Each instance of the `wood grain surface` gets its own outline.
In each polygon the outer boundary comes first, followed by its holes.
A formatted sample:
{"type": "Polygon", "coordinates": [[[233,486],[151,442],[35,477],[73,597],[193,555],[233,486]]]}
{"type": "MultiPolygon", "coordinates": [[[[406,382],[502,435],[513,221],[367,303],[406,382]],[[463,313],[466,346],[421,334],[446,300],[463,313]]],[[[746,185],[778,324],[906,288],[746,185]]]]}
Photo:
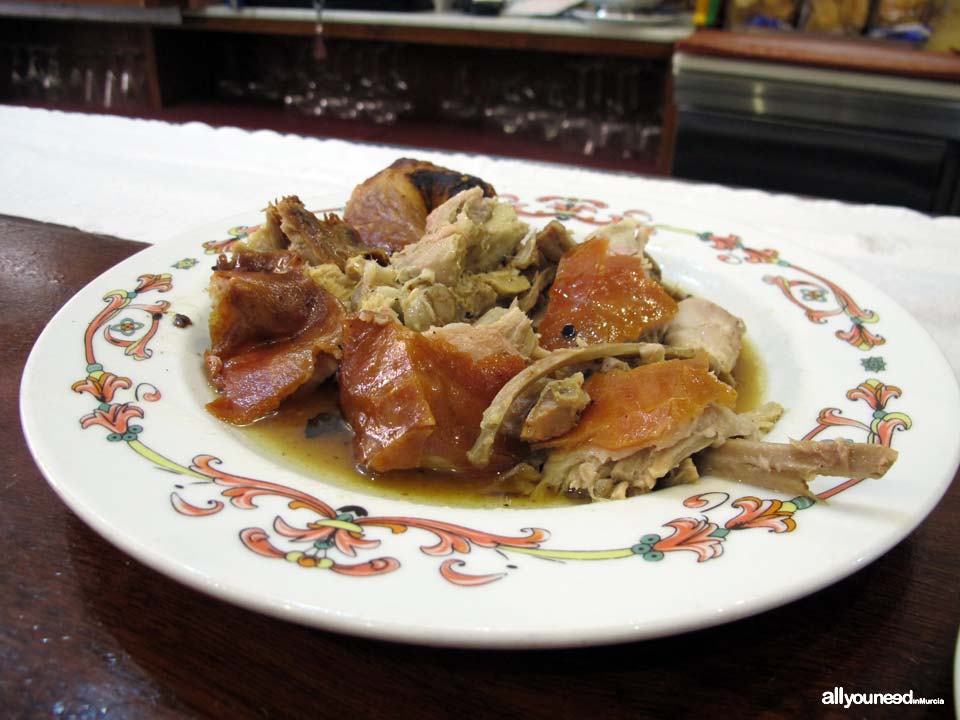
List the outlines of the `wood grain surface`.
{"type": "Polygon", "coordinates": [[[840,38],[830,35],[762,30],[743,31],[701,30],[689,37],[678,41],[675,49],[685,53],[756,61],[780,63],[955,82],[960,81],[960,57],[950,53],[920,50],[908,44],[864,38],[840,38]]]}
{"type": "MultiPolygon", "coordinates": [[[[0,306],[2,374],[0,378],[3,531],[0,542],[0,716],[15,718],[423,718],[650,718],[950,717],[952,713],[952,664],[960,614],[957,559],[960,546],[960,492],[956,484],[921,527],[889,553],[855,575],[809,597],[761,615],[717,628],[659,640],[590,649],[523,652],[444,650],[358,639],[296,626],[234,607],[186,588],[145,567],[105,542],[74,516],[45,483],[28,453],[18,419],[19,374],[34,340],[55,311],[87,282],[143,245],[19,219],[0,217],[0,306]],[[821,705],[822,693],[838,685],[856,692],[904,692],[945,699],[944,706],[860,706],[846,711],[821,705]]],[[[657,588],[649,587],[636,602],[657,603],[657,588]]],[[[569,612],[603,612],[603,608],[575,608],[569,612]]]]}
{"type": "MultiPolygon", "coordinates": [[[[666,60],[672,56],[673,42],[622,39],[597,36],[583,36],[529,32],[501,31],[440,27],[421,27],[405,25],[354,23],[323,17],[323,37],[382,42],[409,43],[455,47],[497,48],[520,51],[536,51],[659,59],[666,60]]],[[[217,17],[196,15],[183,17],[182,28],[186,30],[303,36],[315,36],[316,22],[237,17],[217,17]]]]}

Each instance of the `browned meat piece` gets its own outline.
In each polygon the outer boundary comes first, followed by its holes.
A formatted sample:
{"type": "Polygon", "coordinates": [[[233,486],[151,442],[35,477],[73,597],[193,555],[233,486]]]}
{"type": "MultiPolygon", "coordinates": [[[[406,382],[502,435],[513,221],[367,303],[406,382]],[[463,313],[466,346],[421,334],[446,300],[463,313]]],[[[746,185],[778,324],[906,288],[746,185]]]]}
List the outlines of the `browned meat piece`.
{"type": "Polygon", "coordinates": [[[410,181],[418,190],[430,211],[438,207],[454,196],[473,187],[481,187],[485,196],[492,197],[496,195],[493,186],[479,178],[427,162],[401,158],[390,167],[402,165],[410,181]]]}
{"type": "Polygon", "coordinates": [[[392,252],[419,240],[425,232],[427,215],[433,210],[462,191],[477,186],[481,187],[485,195],[493,197],[495,192],[492,186],[480,179],[422,161],[410,159],[400,159],[355,188],[347,204],[344,219],[357,230],[364,244],[392,252]]]}
{"type": "Polygon", "coordinates": [[[577,245],[571,234],[559,221],[553,220],[538,232],[526,234],[510,261],[510,266],[523,270],[533,267],[540,267],[555,266],[563,255],[577,245]]]}
{"type": "Polygon", "coordinates": [[[256,252],[242,247],[229,255],[225,254],[219,255],[214,269],[218,271],[235,271],[274,273],[284,273],[291,269],[302,265],[302,258],[286,251],[256,252]]]}
{"type": "MultiPolygon", "coordinates": [[[[222,394],[206,406],[208,410],[221,419],[237,424],[247,424],[276,410],[282,401],[306,383],[323,379],[335,371],[344,314],[340,302],[307,277],[297,265],[284,265],[278,254],[272,265],[286,267],[283,272],[236,270],[216,270],[211,281],[210,290],[214,305],[210,320],[211,349],[204,354],[209,381],[222,394]]],[[[265,257],[257,261],[244,254],[234,263],[241,266],[269,265],[271,261],[265,257]]]]}
{"type": "Polygon", "coordinates": [[[791,441],[789,445],[737,439],[699,455],[697,465],[702,474],[711,474],[787,493],[809,494],[807,483],[818,475],[869,478],[881,478],[895,461],[899,453],[883,445],[847,442],[843,440],[825,441],[791,441]]]}
{"type": "Polygon", "coordinates": [[[264,211],[266,216],[259,228],[246,238],[241,245],[253,251],[262,253],[274,251],[283,251],[288,247],[289,242],[280,229],[281,220],[274,204],[268,204],[264,211]]]}
{"type": "Polygon", "coordinates": [[[356,231],[334,214],[326,214],[322,220],[306,209],[297,196],[289,196],[269,205],[265,210],[265,219],[261,226],[241,244],[240,248],[260,253],[291,251],[312,266],[333,265],[342,272],[345,268],[347,260],[358,255],[373,259],[382,264],[389,262],[383,250],[366,247],[361,241],[356,231]]]}
{"type": "Polygon", "coordinates": [[[615,344],[602,344],[578,348],[557,350],[540,359],[520,372],[501,388],[483,414],[480,433],[468,454],[471,464],[479,468],[485,467],[489,460],[495,440],[508,417],[515,402],[528,391],[530,387],[564,367],[613,356],[626,356],[637,357],[642,362],[658,362],[665,358],[663,346],[649,343],[619,343],[615,344]]]}
{"type": "Polygon", "coordinates": [[[538,325],[544,347],[550,350],[587,343],[633,342],[666,326],[677,312],[677,304],[658,282],[648,277],[648,269],[641,252],[645,238],[639,228],[624,222],[608,227],[609,235],[599,231],[590,239],[565,254],[558,264],[545,313],[538,325]]]}
{"type": "Polygon", "coordinates": [[[677,313],[666,328],[664,344],[683,349],[707,352],[711,362],[711,368],[723,375],[729,375],[736,363],[740,353],[745,326],[742,320],[729,313],[721,307],[707,300],[692,297],[679,301],[677,313]]]}
{"type": "Polygon", "coordinates": [[[621,498],[650,491],[688,457],[705,448],[721,444],[730,437],[756,436],[773,416],[779,416],[783,409],[771,403],[749,413],[737,414],[732,410],[736,392],[709,373],[707,356],[701,354],[689,359],[654,363],[627,370],[614,369],[592,375],[583,388],[591,396],[591,402],[572,431],[556,439],[541,443],[538,447],[555,447],[545,463],[540,491],[588,495],[592,498],[621,498]]]}
{"type": "Polygon", "coordinates": [[[298,270],[288,268],[286,272],[275,272],[251,270],[218,270],[213,273],[209,288],[213,306],[209,324],[211,344],[210,354],[227,360],[257,345],[292,337],[300,332],[307,323],[311,310],[308,301],[314,291],[314,285],[298,270]]]}
{"type": "Polygon", "coordinates": [[[290,196],[281,199],[273,207],[280,221],[280,230],[288,242],[288,249],[301,257],[310,265],[335,264],[341,271],[345,268],[347,260],[358,255],[364,255],[383,264],[387,264],[387,257],[382,249],[369,247],[363,244],[357,231],[334,214],[328,214],[322,220],[306,208],[297,196],[290,196]]]}
{"type": "Polygon", "coordinates": [[[536,234],[536,247],[546,260],[551,263],[558,263],[565,253],[573,248],[576,244],[568,230],[559,221],[553,220],[536,234]]]}
{"type": "MultiPolygon", "coordinates": [[[[356,434],[354,441],[355,456],[362,467],[380,472],[398,469],[420,468],[447,471],[471,470],[466,454],[477,435],[483,410],[504,383],[528,363],[516,350],[497,348],[478,353],[476,343],[464,342],[454,345],[452,336],[414,332],[387,317],[362,312],[348,322],[344,340],[344,357],[339,374],[341,409],[356,434]]],[[[491,451],[491,466],[496,470],[504,470],[515,464],[516,459],[506,442],[499,442],[491,451]]]]}
{"type": "Polygon", "coordinates": [[[754,417],[747,415],[738,415],[727,407],[714,403],[708,406],[693,420],[680,427],[656,444],[639,449],[628,448],[613,450],[594,444],[552,451],[543,469],[543,479],[538,492],[568,493],[606,499],[620,499],[652,490],[661,479],[693,454],[733,436],[748,435],[755,431],[754,417]]]}
{"type": "Polygon", "coordinates": [[[555,278],[557,265],[564,254],[576,245],[569,231],[557,221],[553,220],[540,231],[525,237],[510,263],[511,267],[524,270],[528,278],[529,288],[518,297],[519,307],[525,312],[529,312],[536,326],[542,317],[550,287],[555,278]]]}
{"type": "Polygon", "coordinates": [[[541,391],[537,400],[524,421],[520,435],[521,439],[530,443],[542,442],[559,436],[571,430],[576,424],[580,414],[590,402],[590,397],[583,389],[584,373],[577,373],[567,378],[548,382],[541,391]]]}

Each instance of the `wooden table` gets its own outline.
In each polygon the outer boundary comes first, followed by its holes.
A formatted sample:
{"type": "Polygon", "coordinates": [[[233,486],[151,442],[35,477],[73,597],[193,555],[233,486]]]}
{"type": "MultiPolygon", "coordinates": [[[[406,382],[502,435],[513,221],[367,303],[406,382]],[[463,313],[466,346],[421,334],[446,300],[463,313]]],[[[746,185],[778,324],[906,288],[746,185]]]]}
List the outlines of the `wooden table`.
{"type": "Polygon", "coordinates": [[[37,335],[54,312],[90,279],[144,246],[136,243],[8,217],[0,217],[0,316],[4,373],[0,380],[3,507],[0,644],[0,706],[4,717],[102,718],[238,717],[369,718],[569,718],[790,717],[949,717],[952,711],[952,664],[960,612],[957,559],[960,546],[960,487],[955,484],[920,529],[871,566],[819,593],[757,617],[672,638],[594,649],[525,652],[442,650],[358,639],[292,625],[231,606],[181,586],[115,550],[74,516],[43,481],[25,446],[17,414],[19,372],[37,335]],[[912,689],[916,697],[943,697],[945,706],[855,706],[848,711],[821,705],[822,694],[838,685],[857,692],[902,692],[912,689]]]}
{"type": "Polygon", "coordinates": [[[736,32],[721,30],[701,30],[688,38],[682,39],[675,45],[678,52],[737,60],[778,63],[813,68],[819,68],[953,82],[960,82],[960,57],[946,52],[921,51],[909,44],[858,37],[843,38],[827,34],[751,30],[736,32]]]}

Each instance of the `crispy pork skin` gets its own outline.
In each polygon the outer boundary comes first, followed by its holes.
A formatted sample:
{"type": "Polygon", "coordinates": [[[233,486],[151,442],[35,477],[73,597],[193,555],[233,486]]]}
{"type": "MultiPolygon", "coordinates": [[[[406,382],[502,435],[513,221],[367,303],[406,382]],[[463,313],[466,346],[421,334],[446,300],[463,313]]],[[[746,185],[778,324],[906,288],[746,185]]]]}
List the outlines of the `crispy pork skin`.
{"type": "Polygon", "coordinates": [[[343,272],[349,259],[358,255],[373,259],[382,264],[387,264],[387,255],[382,249],[369,247],[363,244],[357,231],[332,213],[320,218],[306,208],[297,196],[288,196],[266,206],[264,223],[239,247],[262,253],[289,251],[311,266],[333,265],[343,272]]]}
{"type": "Polygon", "coordinates": [[[487,467],[498,435],[509,423],[514,405],[521,404],[524,396],[533,388],[539,393],[542,381],[566,367],[611,357],[630,357],[642,362],[658,362],[664,359],[664,349],[661,345],[650,343],[621,343],[617,344],[605,344],[576,348],[556,350],[540,358],[510,379],[495,396],[483,413],[479,435],[468,454],[471,464],[478,468],[487,467]]]}
{"type": "MultiPolygon", "coordinates": [[[[209,381],[221,394],[206,407],[213,415],[235,424],[247,424],[277,410],[283,400],[307,383],[320,380],[334,372],[340,355],[339,342],[344,316],[340,302],[305,275],[300,267],[293,263],[281,272],[238,270],[216,270],[209,285],[214,307],[210,319],[211,348],[204,354],[209,381]]],[[[248,267],[254,264],[252,258],[240,259],[239,265],[248,267]]]]}
{"type": "Polygon", "coordinates": [[[289,242],[289,250],[300,256],[311,265],[333,264],[343,271],[348,260],[357,255],[367,256],[383,264],[388,261],[382,249],[369,247],[363,243],[357,231],[334,214],[329,214],[321,219],[307,209],[297,196],[291,196],[283,198],[274,205],[280,220],[280,230],[289,242]]]}
{"type": "Polygon", "coordinates": [[[428,162],[404,158],[397,161],[356,187],[348,201],[344,216],[345,221],[356,229],[365,244],[392,252],[419,240],[425,232],[428,214],[462,191],[474,187],[481,187],[485,195],[492,196],[496,194],[492,186],[478,178],[441,167],[428,162]]]}
{"type": "MultiPolygon", "coordinates": [[[[523,355],[502,345],[492,352],[473,352],[475,345],[462,337],[454,344],[454,338],[414,332],[388,317],[363,312],[347,321],[344,339],[344,355],[339,369],[340,403],[345,417],[355,432],[354,451],[360,467],[374,471],[419,468],[447,471],[471,470],[466,454],[477,437],[483,411],[503,385],[528,364],[523,355]]],[[[491,470],[507,469],[517,461],[505,442],[498,442],[491,452],[491,470]]]]}
{"type": "Polygon", "coordinates": [[[647,333],[665,326],[677,312],[677,303],[656,280],[648,277],[642,254],[615,252],[608,237],[598,236],[572,249],[560,261],[550,292],[546,312],[538,327],[544,348],[555,349],[584,344],[634,342],[647,333]]]}
{"type": "Polygon", "coordinates": [[[611,450],[634,449],[671,444],[674,435],[682,431],[701,414],[707,406],[714,403],[732,408],[736,399],[736,392],[709,373],[707,357],[702,354],[687,360],[669,360],[628,369],[594,374],[583,386],[592,401],[573,431],[547,442],[543,446],[571,449],[581,445],[591,444],[611,450]]]}

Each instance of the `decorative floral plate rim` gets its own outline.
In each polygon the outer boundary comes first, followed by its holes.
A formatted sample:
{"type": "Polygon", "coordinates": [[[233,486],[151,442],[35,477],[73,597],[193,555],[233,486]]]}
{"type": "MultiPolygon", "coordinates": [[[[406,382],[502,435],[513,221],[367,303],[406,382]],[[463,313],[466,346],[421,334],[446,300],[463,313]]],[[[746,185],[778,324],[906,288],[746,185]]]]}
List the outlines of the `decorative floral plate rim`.
{"type": "MultiPolygon", "coordinates": [[[[651,247],[668,276],[718,301],[745,316],[752,331],[771,341],[770,396],[790,408],[775,434],[816,440],[839,436],[896,447],[902,456],[883,480],[822,479],[813,488],[826,504],[713,479],[623,502],[560,509],[482,510],[416,504],[347,490],[274,464],[202,412],[198,353],[205,327],[175,327],[177,313],[202,318],[203,290],[213,256],[251,231],[255,213],[148,248],[104,273],[76,295],[49,323],[28,360],[21,386],[21,417],[29,446],[43,474],[69,507],[112,543],[177,581],[254,610],[330,630],[424,644],[487,647],[537,647],[599,644],[667,635],[744,617],[806,595],[849,574],[886,551],[916,527],[946,491],[957,464],[958,389],[953,374],[927,333],[888,297],[849,272],[760,230],[712,232],[730,220],[680,206],[638,209],[592,199],[533,194],[507,197],[534,224],[557,216],[582,235],[597,225],[624,215],[645,218],[658,228],[651,247]],[[652,587],[658,600],[652,609],[639,600],[652,587]],[[572,614],[557,597],[589,611],[572,614]]],[[[337,201],[319,202],[313,208],[335,207],[337,201]]]]}

